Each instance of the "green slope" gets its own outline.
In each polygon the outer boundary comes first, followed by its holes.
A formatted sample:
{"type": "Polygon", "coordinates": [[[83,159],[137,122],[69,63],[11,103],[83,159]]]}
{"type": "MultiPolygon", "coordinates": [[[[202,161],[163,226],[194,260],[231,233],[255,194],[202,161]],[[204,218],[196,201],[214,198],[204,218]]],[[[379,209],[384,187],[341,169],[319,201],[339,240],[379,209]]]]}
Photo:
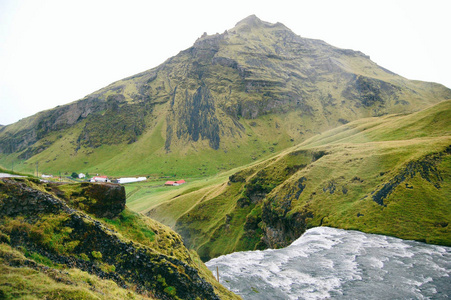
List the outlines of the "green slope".
{"type": "Polygon", "coordinates": [[[218,177],[216,182],[199,181],[166,193],[133,195],[129,200],[131,206],[171,226],[182,235],[189,246],[197,250],[204,260],[234,251],[286,246],[310,227],[324,225],[373,233],[378,233],[444,245],[451,245],[451,232],[449,226],[451,215],[451,101],[445,101],[414,114],[392,115],[358,120],[316,136],[267,160],[218,177]]]}
{"type": "Polygon", "coordinates": [[[33,173],[37,162],[42,173],[59,173],[86,172],[113,175],[159,175],[208,176],[268,157],[282,150],[298,144],[310,137],[348,122],[366,117],[397,113],[410,113],[447,99],[451,99],[451,90],[438,84],[408,80],[377,65],[361,52],[333,47],[322,41],[300,37],[281,23],[271,24],[251,15],[223,33],[199,38],[193,45],[155,68],[115,82],[75,102],[42,112],[11,125],[0,128],[0,166],[33,173]]]}

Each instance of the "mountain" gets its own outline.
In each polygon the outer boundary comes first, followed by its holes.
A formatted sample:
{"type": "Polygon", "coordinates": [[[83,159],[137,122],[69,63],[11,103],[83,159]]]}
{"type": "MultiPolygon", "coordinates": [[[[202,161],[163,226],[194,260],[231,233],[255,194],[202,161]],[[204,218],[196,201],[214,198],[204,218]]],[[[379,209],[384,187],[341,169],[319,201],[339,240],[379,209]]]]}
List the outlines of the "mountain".
{"type": "Polygon", "coordinates": [[[174,228],[183,238],[189,248],[195,249],[204,260],[237,251],[284,247],[295,241],[308,227],[327,226],[388,235],[430,243],[451,246],[451,120],[451,99],[415,113],[390,115],[360,119],[322,133],[265,160],[227,172],[221,177],[207,181],[203,180],[167,192],[160,196],[154,192],[150,198],[148,194],[132,195],[128,202],[131,208],[144,213],[174,228]]]}
{"type": "Polygon", "coordinates": [[[31,172],[38,164],[40,171],[49,173],[81,171],[114,175],[156,174],[161,175],[207,176],[264,158],[301,142],[319,133],[357,119],[391,113],[405,113],[417,111],[451,97],[451,90],[439,84],[408,80],[377,65],[361,52],[333,47],[322,41],[300,37],[281,23],[272,24],[262,21],[255,16],[249,16],[221,34],[203,35],[193,45],[155,68],[116,82],[77,101],[42,112],[0,129],[0,164],[6,168],[14,164],[14,169],[31,172]]]}
{"type": "Polygon", "coordinates": [[[42,183],[36,178],[0,178],[0,299],[16,298],[37,299],[167,299],[240,299],[220,285],[204,265],[200,261],[195,252],[189,252],[185,247],[179,235],[163,225],[139,214],[132,212],[125,207],[125,192],[122,186],[111,184],[60,184],[42,183]]]}

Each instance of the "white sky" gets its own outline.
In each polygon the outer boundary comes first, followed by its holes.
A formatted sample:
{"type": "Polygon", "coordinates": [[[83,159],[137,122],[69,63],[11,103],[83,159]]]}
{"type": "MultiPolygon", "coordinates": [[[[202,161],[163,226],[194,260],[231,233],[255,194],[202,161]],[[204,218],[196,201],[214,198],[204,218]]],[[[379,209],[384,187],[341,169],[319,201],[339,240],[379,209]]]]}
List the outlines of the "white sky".
{"type": "Polygon", "coordinates": [[[227,0],[223,1],[191,0],[122,0],[0,0],[0,124],[6,125],[45,109],[77,100],[115,81],[159,65],[168,58],[189,47],[205,32],[212,34],[232,28],[237,22],[254,13],[261,19],[272,23],[281,22],[302,37],[321,39],[334,46],[362,51],[378,64],[407,78],[441,83],[451,88],[451,0],[404,1],[400,0],[352,1],[344,0],[318,1],[288,0],[266,1],[227,0]]]}

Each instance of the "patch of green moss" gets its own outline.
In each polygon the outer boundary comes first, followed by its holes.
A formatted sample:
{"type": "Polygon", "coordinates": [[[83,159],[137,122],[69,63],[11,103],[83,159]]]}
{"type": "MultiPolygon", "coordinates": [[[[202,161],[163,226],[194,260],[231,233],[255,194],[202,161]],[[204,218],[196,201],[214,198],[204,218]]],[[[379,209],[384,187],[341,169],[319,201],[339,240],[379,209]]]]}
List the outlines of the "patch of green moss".
{"type": "Polygon", "coordinates": [[[84,260],[86,261],[90,261],[89,256],[87,254],[83,253],[82,253],[78,255],[80,256],[79,257],[84,260]]]}
{"type": "MultiPolygon", "coordinates": [[[[166,293],[170,296],[172,297],[176,296],[177,293],[175,287],[169,286],[165,288],[164,291],[166,293]]],[[[176,299],[178,298],[177,296],[176,299]]]]}
{"type": "Polygon", "coordinates": [[[9,244],[10,242],[10,236],[4,233],[0,230],[0,243],[5,243],[9,244]]]}
{"type": "Polygon", "coordinates": [[[38,253],[34,252],[30,252],[24,247],[19,247],[19,250],[21,250],[25,256],[26,257],[40,264],[41,264],[54,268],[60,268],[63,267],[59,264],[55,264],[53,261],[46,257],[38,253]]]}
{"type": "Polygon", "coordinates": [[[50,250],[64,255],[72,253],[74,249],[79,243],[79,241],[71,239],[70,235],[73,229],[64,225],[68,218],[66,214],[54,215],[43,215],[41,218],[34,223],[27,222],[24,217],[20,216],[13,219],[5,217],[0,220],[0,230],[9,234],[9,235],[14,231],[22,232],[38,244],[50,250]]]}
{"type": "Polygon", "coordinates": [[[94,259],[96,259],[101,260],[102,258],[102,254],[98,251],[92,251],[91,254],[94,259]]]}
{"type": "Polygon", "coordinates": [[[125,209],[117,218],[111,219],[104,218],[103,221],[111,226],[120,233],[124,236],[127,236],[144,245],[150,246],[154,244],[155,234],[149,225],[143,217],[138,214],[127,209],[125,209]]]}
{"type": "Polygon", "coordinates": [[[103,272],[108,273],[114,273],[116,271],[116,267],[113,265],[108,264],[104,263],[103,263],[99,265],[101,266],[100,267],[103,272]]]}
{"type": "Polygon", "coordinates": [[[105,280],[76,269],[55,269],[53,265],[40,255],[35,253],[28,253],[28,257],[7,245],[0,243],[0,282],[8,284],[2,284],[0,290],[1,299],[112,299],[153,299],[153,297],[144,297],[131,290],[127,290],[120,287],[115,283],[109,280],[105,280]]]}

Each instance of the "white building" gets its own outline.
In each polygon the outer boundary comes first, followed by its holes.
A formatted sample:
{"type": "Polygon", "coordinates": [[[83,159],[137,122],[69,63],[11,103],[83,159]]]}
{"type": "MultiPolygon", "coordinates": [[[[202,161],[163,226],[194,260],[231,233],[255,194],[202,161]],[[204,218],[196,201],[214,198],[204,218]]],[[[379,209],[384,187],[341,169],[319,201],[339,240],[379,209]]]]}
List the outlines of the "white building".
{"type": "Polygon", "coordinates": [[[117,180],[119,184],[129,183],[136,182],[145,181],[146,179],[146,177],[138,177],[136,178],[120,178],[117,180]]]}
{"type": "Polygon", "coordinates": [[[95,176],[91,178],[90,182],[110,182],[110,181],[107,176],[95,176]]]}

